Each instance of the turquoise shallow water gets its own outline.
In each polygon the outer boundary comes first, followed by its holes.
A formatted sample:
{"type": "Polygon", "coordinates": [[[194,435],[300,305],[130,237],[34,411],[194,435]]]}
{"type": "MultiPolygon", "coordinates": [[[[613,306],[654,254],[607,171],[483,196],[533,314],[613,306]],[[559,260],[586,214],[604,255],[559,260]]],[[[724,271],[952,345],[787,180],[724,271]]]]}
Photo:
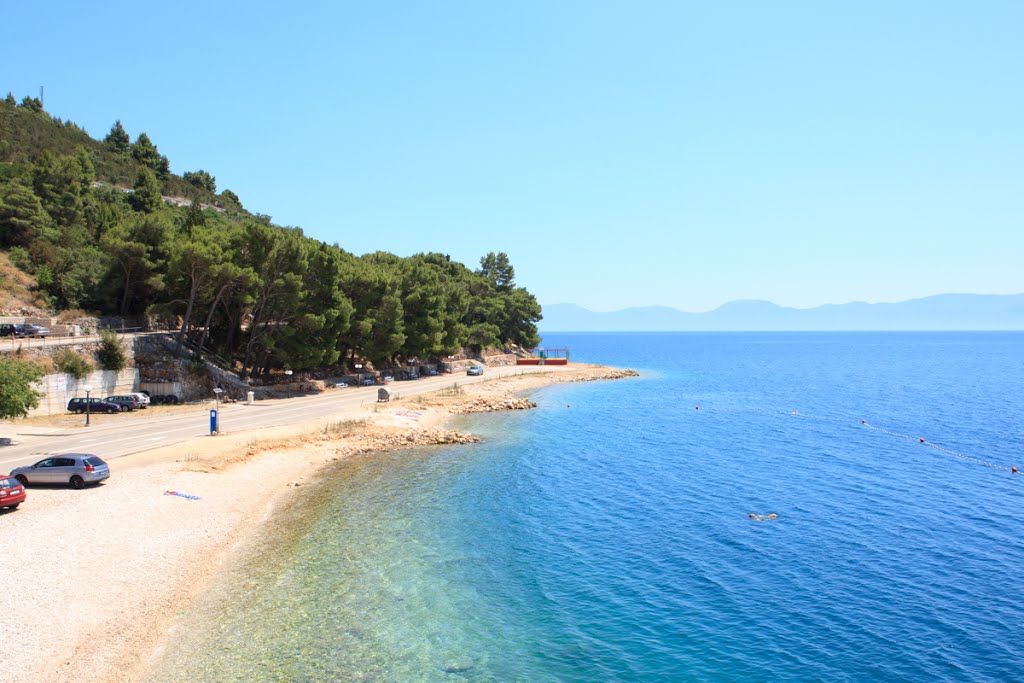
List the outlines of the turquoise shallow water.
{"type": "Polygon", "coordinates": [[[473,418],[461,426],[486,437],[480,445],[410,451],[346,463],[302,496],[254,551],[231,567],[180,622],[151,680],[607,681],[612,680],[1021,681],[1024,668],[1024,533],[1024,477],[1011,475],[1008,466],[1024,467],[1024,334],[835,334],[766,334],[546,335],[546,346],[571,345],[574,359],[638,368],[639,379],[549,387],[534,394],[538,410],[473,418]],[[749,512],[779,514],[773,522],[751,522],[749,512]]]}

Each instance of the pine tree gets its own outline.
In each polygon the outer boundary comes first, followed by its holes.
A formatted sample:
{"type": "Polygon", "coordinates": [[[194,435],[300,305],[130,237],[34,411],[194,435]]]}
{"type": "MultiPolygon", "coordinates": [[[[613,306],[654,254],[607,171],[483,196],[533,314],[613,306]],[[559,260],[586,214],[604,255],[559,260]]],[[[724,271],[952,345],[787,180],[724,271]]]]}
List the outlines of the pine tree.
{"type": "Polygon", "coordinates": [[[216,178],[204,170],[199,170],[195,172],[184,172],[183,179],[187,182],[198,188],[206,191],[212,194],[216,194],[216,178]]]}
{"type": "Polygon", "coordinates": [[[186,233],[191,239],[195,228],[205,225],[206,220],[203,211],[202,206],[197,196],[192,201],[187,212],[184,225],[186,233]]]}
{"type": "Polygon", "coordinates": [[[23,99],[20,105],[21,107],[29,110],[35,113],[39,113],[43,112],[43,108],[42,101],[38,98],[34,98],[27,96],[23,98],[23,99]]]}
{"type": "Polygon", "coordinates": [[[81,188],[83,192],[87,191],[96,177],[95,168],[87,151],[83,146],[77,146],[75,153],[75,158],[79,171],[79,180],[81,188]]]}
{"type": "Polygon", "coordinates": [[[160,187],[155,175],[149,168],[144,167],[139,169],[131,201],[134,209],[146,213],[154,213],[162,204],[160,187]]]}
{"type": "Polygon", "coordinates": [[[121,121],[117,120],[104,140],[104,142],[115,154],[127,155],[131,150],[130,137],[123,127],[121,121]]]}
{"type": "Polygon", "coordinates": [[[35,239],[43,234],[50,221],[39,199],[28,186],[18,180],[14,180],[0,187],[0,244],[8,246],[28,246],[35,239]]]}

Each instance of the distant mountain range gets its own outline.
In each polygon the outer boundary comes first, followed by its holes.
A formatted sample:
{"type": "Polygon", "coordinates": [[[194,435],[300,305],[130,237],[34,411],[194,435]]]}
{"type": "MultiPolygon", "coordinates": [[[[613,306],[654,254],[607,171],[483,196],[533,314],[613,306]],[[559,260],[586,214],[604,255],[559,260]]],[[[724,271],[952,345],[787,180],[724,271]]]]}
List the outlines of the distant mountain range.
{"type": "Polygon", "coordinates": [[[877,330],[881,331],[950,330],[1024,330],[1024,294],[1008,295],[944,294],[898,303],[864,303],[830,304],[808,309],[782,307],[767,301],[745,300],[729,302],[710,312],[691,313],[659,306],[629,308],[612,312],[594,312],[573,304],[544,305],[541,331],[834,331],[877,330]]]}

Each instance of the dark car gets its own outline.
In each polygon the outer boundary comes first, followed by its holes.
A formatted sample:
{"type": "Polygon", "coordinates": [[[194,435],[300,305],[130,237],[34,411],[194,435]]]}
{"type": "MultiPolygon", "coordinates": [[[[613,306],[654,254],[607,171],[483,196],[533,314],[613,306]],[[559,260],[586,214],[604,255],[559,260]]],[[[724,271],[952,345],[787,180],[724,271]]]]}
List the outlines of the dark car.
{"type": "Polygon", "coordinates": [[[44,338],[49,336],[50,332],[49,328],[41,325],[35,324],[27,324],[26,327],[30,328],[31,332],[30,336],[44,338]]]}
{"type": "Polygon", "coordinates": [[[25,324],[17,323],[15,324],[0,324],[0,337],[32,337],[35,333],[31,326],[25,324]]]}
{"type": "Polygon", "coordinates": [[[142,407],[140,400],[133,395],[116,395],[106,397],[105,402],[117,404],[123,412],[133,411],[142,407]]]}
{"type": "Polygon", "coordinates": [[[107,479],[110,475],[109,466],[97,455],[81,453],[69,453],[47,458],[29,466],[17,468],[11,471],[11,475],[23,485],[36,484],[66,484],[76,489],[81,489],[86,483],[94,483],[107,479]]]}
{"type": "Polygon", "coordinates": [[[71,398],[68,404],[67,411],[79,414],[88,412],[93,413],[116,413],[122,410],[121,405],[116,403],[111,403],[98,398],[71,398]]]}

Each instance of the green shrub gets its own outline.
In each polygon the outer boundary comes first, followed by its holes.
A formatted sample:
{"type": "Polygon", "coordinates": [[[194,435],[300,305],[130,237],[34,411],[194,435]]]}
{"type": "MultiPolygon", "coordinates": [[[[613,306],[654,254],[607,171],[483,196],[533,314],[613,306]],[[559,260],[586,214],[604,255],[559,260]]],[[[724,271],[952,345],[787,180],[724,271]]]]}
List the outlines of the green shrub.
{"type": "Polygon", "coordinates": [[[24,272],[31,274],[35,271],[35,267],[28,252],[25,248],[18,246],[10,247],[8,254],[12,264],[24,272]]]}
{"type": "Polygon", "coordinates": [[[53,363],[59,372],[67,373],[80,380],[87,376],[91,373],[93,368],[87,360],[70,348],[63,348],[52,356],[53,363]]]}
{"type": "Polygon", "coordinates": [[[22,417],[39,405],[39,400],[42,394],[33,387],[34,383],[39,381],[43,375],[43,371],[34,363],[21,362],[5,355],[0,358],[0,418],[22,417]]]}
{"type": "Polygon", "coordinates": [[[127,363],[127,359],[124,349],[115,333],[109,330],[101,333],[100,347],[96,355],[101,366],[105,369],[118,371],[124,368],[127,363]]]}

